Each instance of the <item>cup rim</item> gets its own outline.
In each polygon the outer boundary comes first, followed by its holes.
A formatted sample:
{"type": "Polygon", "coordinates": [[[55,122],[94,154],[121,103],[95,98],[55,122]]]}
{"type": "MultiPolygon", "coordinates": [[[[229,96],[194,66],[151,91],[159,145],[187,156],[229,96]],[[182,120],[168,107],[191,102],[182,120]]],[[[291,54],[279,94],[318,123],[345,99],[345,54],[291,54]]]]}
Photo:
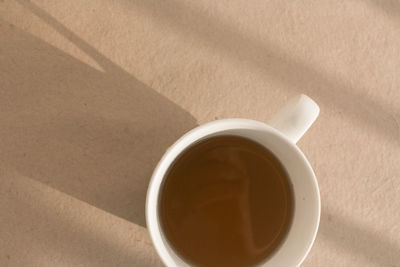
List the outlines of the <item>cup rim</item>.
{"type": "MultiPolygon", "coordinates": [[[[158,197],[166,171],[178,156],[188,147],[196,141],[206,136],[226,130],[239,129],[246,129],[266,131],[276,135],[293,148],[296,153],[301,157],[310,174],[316,193],[316,204],[318,209],[316,212],[316,222],[313,234],[308,244],[308,248],[298,262],[297,267],[301,264],[307,256],[311,249],[315,241],[319,226],[320,220],[321,208],[320,193],[317,179],[311,165],[303,153],[296,144],[291,141],[281,132],[265,123],[256,120],[237,118],[217,120],[200,125],[192,129],[182,136],[172,145],[168,148],[158,163],[154,170],[149,183],[146,200],[146,224],[148,228],[152,242],[160,258],[166,266],[179,266],[170,254],[167,246],[164,242],[162,236],[162,230],[159,225],[157,205],[158,207],[158,197]],[[166,161],[172,156],[174,156],[167,166],[164,166],[166,161]],[[157,181],[159,182],[157,187],[155,187],[157,181]],[[158,175],[161,171],[162,175],[158,175]],[[188,143],[185,145],[181,144],[188,143]]],[[[173,251],[174,256],[178,258],[184,266],[189,266],[177,253],[173,251]]]]}

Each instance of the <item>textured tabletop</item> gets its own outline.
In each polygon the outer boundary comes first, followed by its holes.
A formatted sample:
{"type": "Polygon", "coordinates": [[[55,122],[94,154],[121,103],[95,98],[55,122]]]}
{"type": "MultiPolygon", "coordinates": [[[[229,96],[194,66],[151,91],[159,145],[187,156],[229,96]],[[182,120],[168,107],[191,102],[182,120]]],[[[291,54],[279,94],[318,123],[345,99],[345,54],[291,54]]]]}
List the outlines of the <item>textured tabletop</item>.
{"type": "Polygon", "coordinates": [[[149,177],[166,148],[185,132],[197,125],[220,118],[240,117],[266,121],[290,98],[300,93],[306,93],[320,105],[321,113],[316,122],[298,144],[314,168],[321,189],[322,211],[320,229],[315,243],[303,266],[400,266],[400,2],[395,0],[309,1],[276,0],[232,1],[136,0],[18,1],[0,0],[0,266],[162,266],[151,243],[144,219],[144,206],[149,177]]]}

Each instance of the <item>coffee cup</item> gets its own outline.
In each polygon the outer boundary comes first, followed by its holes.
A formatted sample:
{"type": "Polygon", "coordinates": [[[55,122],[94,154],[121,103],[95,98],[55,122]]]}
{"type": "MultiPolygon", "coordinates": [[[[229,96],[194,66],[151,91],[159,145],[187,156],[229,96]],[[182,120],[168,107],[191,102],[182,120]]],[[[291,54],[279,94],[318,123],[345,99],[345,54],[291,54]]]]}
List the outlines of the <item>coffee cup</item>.
{"type": "Polygon", "coordinates": [[[286,237],[277,250],[259,265],[268,267],[275,266],[291,267],[300,265],[309,253],[317,234],[320,218],[320,195],[316,177],[310,164],[305,156],[296,144],[309,128],[318,116],[320,107],[306,95],[300,95],[290,100],[268,123],[245,119],[227,119],[217,120],[197,127],[185,134],[168,149],[157,165],[152,175],[147,194],[146,207],[146,222],[154,246],[158,254],[166,266],[190,266],[171,245],[164,233],[161,224],[159,210],[160,197],[163,183],[169,169],[176,159],[190,146],[204,139],[222,135],[231,135],[243,137],[254,141],[262,145],[274,154],[279,160],[287,171],[293,189],[294,201],[294,212],[292,222],[286,237]]]}

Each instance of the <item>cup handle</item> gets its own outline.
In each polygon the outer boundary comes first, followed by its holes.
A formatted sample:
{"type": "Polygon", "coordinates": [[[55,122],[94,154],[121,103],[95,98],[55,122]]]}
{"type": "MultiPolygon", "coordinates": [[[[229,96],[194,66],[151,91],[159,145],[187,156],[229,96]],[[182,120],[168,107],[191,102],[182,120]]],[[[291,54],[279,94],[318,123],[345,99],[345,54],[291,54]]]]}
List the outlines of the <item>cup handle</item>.
{"type": "Polygon", "coordinates": [[[291,99],[268,123],[271,126],[279,131],[284,135],[291,141],[295,144],[301,138],[317,118],[320,110],[318,105],[310,98],[303,94],[298,96],[291,99]]]}

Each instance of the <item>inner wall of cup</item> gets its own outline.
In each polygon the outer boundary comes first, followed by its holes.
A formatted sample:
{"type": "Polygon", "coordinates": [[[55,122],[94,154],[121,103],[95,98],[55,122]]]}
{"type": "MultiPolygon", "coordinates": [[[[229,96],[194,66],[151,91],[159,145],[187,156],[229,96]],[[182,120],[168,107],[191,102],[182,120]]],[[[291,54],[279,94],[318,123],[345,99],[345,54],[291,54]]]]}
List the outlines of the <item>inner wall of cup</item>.
{"type": "MultiPolygon", "coordinates": [[[[235,135],[248,138],[257,142],[269,149],[282,163],[289,175],[293,188],[295,206],[293,219],[291,227],[285,239],[279,248],[262,266],[278,266],[295,265],[302,261],[309,249],[314,239],[315,234],[319,219],[319,199],[318,190],[314,181],[314,176],[310,168],[308,163],[302,154],[295,146],[273,131],[269,132],[252,129],[242,128],[244,129],[229,129],[210,133],[191,140],[190,145],[214,136],[225,135],[235,135]]],[[[174,251],[170,246],[162,231],[160,223],[159,224],[161,236],[166,247],[175,262],[183,266],[188,266],[174,251]]],[[[169,161],[168,166],[184,151],[190,147],[182,143],[181,151],[175,155],[175,157],[169,161]]],[[[168,172],[168,167],[164,172],[164,176],[168,172]]],[[[162,190],[162,182],[159,189],[162,190]]]]}

